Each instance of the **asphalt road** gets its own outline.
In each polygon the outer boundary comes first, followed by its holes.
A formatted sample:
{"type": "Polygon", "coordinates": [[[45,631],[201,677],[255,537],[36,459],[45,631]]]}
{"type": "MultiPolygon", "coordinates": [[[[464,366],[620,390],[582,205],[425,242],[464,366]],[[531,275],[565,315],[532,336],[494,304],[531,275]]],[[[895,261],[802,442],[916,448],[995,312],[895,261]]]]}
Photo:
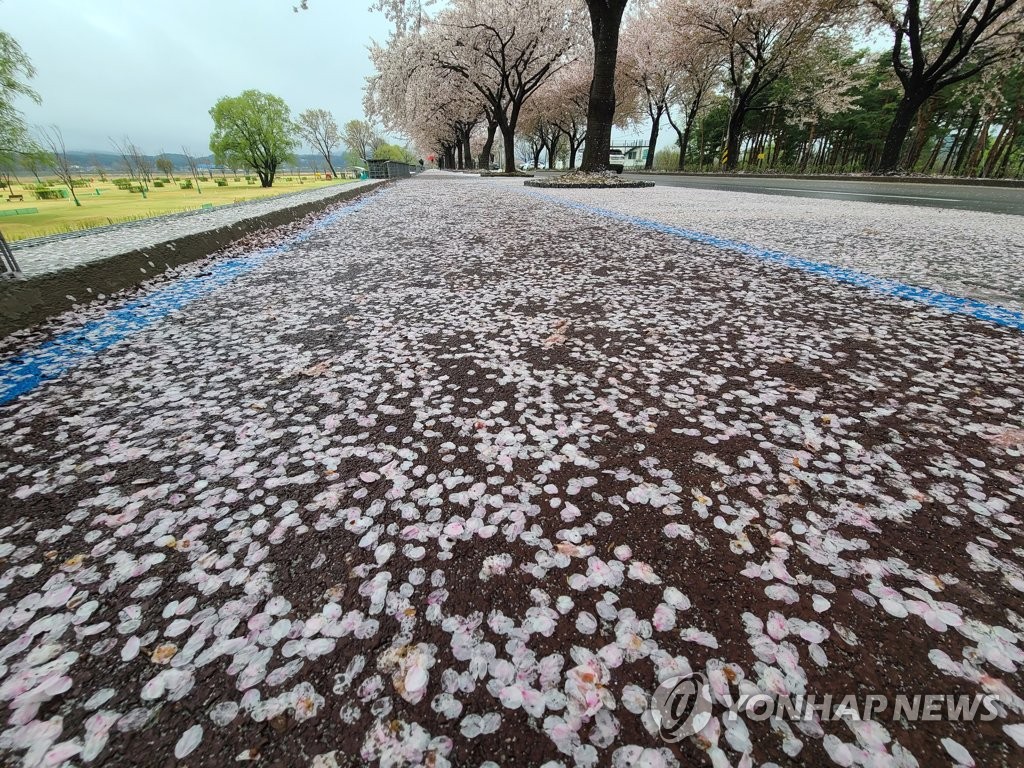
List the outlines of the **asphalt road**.
{"type": "Polygon", "coordinates": [[[871,181],[774,178],[732,178],[672,175],[626,174],[633,178],[653,180],[660,185],[702,188],[716,190],[827,199],[923,206],[1019,215],[1024,215],[1024,188],[871,181]]]}
{"type": "MultiPolygon", "coordinates": [[[[3,343],[0,385],[21,391],[0,410],[0,765],[129,768],[251,766],[546,766],[668,768],[757,764],[875,766],[1013,765],[1024,746],[1021,699],[1024,633],[1016,613],[1024,592],[1024,479],[1024,349],[1019,332],[839,271],[624,221],[613,210],[647,216],[651,199],[676,198],[675,211],[701,212],[692,190],[600,191],[607,212],[588,210],[565,193],[536,195],[519,181],[430,172],[304,222],[250,236],[225,252],[3,343]],[[668,730],[679,684],[699,679],[703,730],[668,730]],[[992,722],[965,721],[989,710],[992,722]]],[[[765,229],[749,211],[782,221],[786,208],[804,208],[787,227],[826,254],[842,230],[815,225],[841,206],[748,197],[748,230],[765,229]]],[[[983,235],[1011,228],[991,217],[960,213],[964,237],[944,250],[966,261],[972,219],[985,218],[983,235]]],[[[880,225],[872,236],[899,244],[907,230],[880,225]]],[[[884,246],[877,240],[860,245],[865,264],[884,246]]]]}

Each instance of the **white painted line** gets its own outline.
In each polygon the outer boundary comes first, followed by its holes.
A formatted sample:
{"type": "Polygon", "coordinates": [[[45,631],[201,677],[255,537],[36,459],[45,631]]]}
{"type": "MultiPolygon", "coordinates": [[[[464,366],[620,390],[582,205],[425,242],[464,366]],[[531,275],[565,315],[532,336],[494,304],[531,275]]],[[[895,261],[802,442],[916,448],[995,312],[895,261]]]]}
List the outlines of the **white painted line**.
{"type": "Polygon", "coordinates": [[[874,193],[854,192],[845,192],[826,190],[811,190],[792,188],[785,188],[765,187],[766,190],[792,192],[806,194],[844,195],[862,197],[876,197],[896,199],[918,200],[952,202],[964,202],[960,199],[901,195],[874,193]]]}

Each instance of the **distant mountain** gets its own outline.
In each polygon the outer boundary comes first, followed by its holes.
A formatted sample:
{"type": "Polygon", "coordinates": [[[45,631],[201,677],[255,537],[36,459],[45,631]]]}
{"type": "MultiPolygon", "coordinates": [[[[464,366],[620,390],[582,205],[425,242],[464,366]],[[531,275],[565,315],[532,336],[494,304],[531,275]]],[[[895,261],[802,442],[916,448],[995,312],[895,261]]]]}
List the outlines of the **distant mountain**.
{"type": "MultiPolygon", "coordinates": [[[[78,167],[82,173],[93,173],[97,167],[101,168],[107,173],[126,173],[123,160],[119,154],[108,151],[85,151],[69,150],[67,154],[71,164],[78,167]]],[[[153,165],[158,157],[165,156],[171,160],[176,172],[188,172],[188,165],[184,154],[167,152],[163,155],[145,155],[153,165]]],[[[298,165],[304,170],[322,169],[324,164],[323,158],[318,154],[297,154],[298,165]]],[[[211,154],[197,156],[198,165],[203,169],[218,168],[211,154]]],[[[333,155],[334,166],[339,169],[354,164],[348,162],[347,153],[339,152],[333,155]]],[[[285,170],[295,168],[294,164],[290,163],[285,166],[285,170]]]]}

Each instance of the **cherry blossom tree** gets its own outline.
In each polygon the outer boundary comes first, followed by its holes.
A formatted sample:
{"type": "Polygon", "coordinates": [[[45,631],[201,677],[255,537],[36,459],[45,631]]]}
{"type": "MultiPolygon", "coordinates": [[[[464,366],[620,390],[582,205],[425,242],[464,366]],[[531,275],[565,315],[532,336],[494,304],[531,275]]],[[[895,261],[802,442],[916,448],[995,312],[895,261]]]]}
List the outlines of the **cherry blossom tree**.
{"type": "Polygon", "coordinates": [[[715,0],[685,0],[675,8],[677,22],[697,38],[699,44],[717,47],[724,57],[726,81],[732,97],[725,160],[726,167],[732,171],[738,163],[745,119],[750,111],[758,107],[757,102],[788,69],[798,56],[825,26],[848,23],[853,6],[848,0],[739,0],[734,4],[723,4],[715,0]]]}
{"type": "Polygon", "coordinates": [[[1017,0],[867,0],[867,6],[875,20],[891,30],[893,37],[891,53],[892,65],[904,92],[896,108],[877,168],[881,172],[892,172],[899,166],[903,145],[919,111],[927,100],[945,88],[973,77],[995,63],[1013,57],[1019,60],[1024,49],[1024,3],[1017,0]]]}
{"type": "MultiPolygon", "coordinates": [[[[616,119],[616,101],[615,80],[620,28],[628,0],[585,0],[589,17],[593,56],[588,98],[586,132],[577,132],[577,136],[587,136],[582,168],[591,171],[607,168],[612,128],[616,119]]],[[[425,24],[425,8],[432,4],[431,0],[377,0],[373,6],[384,11],[400,31],[422,28],[425,24]]],[[[495,107],[491,86],[492,97],[487,99],[491,117],[502,131],[505,145],[506,168],[512,167],[514,154],[514,120],[508,120],[515,108],[511,105],[508,112],[495,107]]],[[[584,17],[576,12],[575,3],[567,8],[566,32],[583,27],[584,17]]],[[[545,14],[530,15],[531,8],[525,8],[515,21],[521,26],[545,18],[545,14]]],[[[532,0],[533,4],[543,7],[557,4],[532,0]]],[[[574,156],[570,151],[570,163],[574,164],[574,156]]],[[[495,26],[492,35],[503,27],[495,26]]],[[[484,1],[476,5],[487,6],[484,1]]]]}
{"type": "Polygon", "coordinates": [[[646,169],[652,169],[662,120],[668,111],[670,102],[674,100],[678,84],[679,66],[673,54],[671,30],[667,30],[659,7],[649,0],[637,0],[624,23],[619,50],[619,77],[631,86],[631,91],[638,102],[636,112],[650,122],[646,169]]]}
{"type": "MultiPolygon", "coordinates": [[[[368,79],[364,99],[364,108],[369,115],[380,119],[388,130],[408,136],[417,146],[442,156],[445,167],[472,168],[474,164],[470,143],[473,130],[487,115],[484,103],[478,93],[466,87],[462,78],[448,70],[435,66],[433,46],[438,44],[439,31],[431,29],[422,33],[393,35],[386,46],[371,46],[371,56],[377,72],[368,79]]],[[[490,128],[489,138],[493,141],[494,129],[490,128]]],[[[484,148],[489,157],[489,144],[484,148]]]]}
{"type": "Polygon", "coordinates": [[[548,119],[561,133],[566,139],[568,146],[568,169],[575,169],[577,165],[577,157],[587,137],[587,122],[589,102],[589,96],[593,67],[591,54],[587,52],[581,57],[564,68],[544,86],[542,93],[537,95],[543,102],[543,110],[548,119]]]}
{"type": "Polygon", "coordinates": [[[416,136],[458,167],[473,167],[471,136],[477,125],[487,125],[480,157],[481,164],[488,164],[495,132],[502,131],[506,172],[515,171],[515,133],[524,107],[545,82],[578,56],[580,45],[579,27],[584,7],[579,3],[568,6],[549,0],[455,0],[430,20],[422,16],[418,5],[416,24],[409,24],[409,4],[392,2],[384,9],[397,25],[386,46],[375,46],[370,50],[377,72],[367,83],[367,112],[380,116],[389,129],[416,136]]]}
{"type": "Polygon", "coordinates": [[[669,36],[669,44],[672,58],[677,68],[675,88],[671,92],[665,115],[676,135],[679,148],[677,167],[680,171],[685,169],[686,157],[693,130],[708,102],[708,98],[720,83],[722,78],[723,57],[717,47],[701,45],[695,37],[687,33],[685,28],[673,26],[669,36]]]}
{"type": "Polygon", "coordinates": [[[430,32],[433,44],[429,49],[429,61],[432,66],[455,74],[480,95],[490,118],[495,122],[503,137],[506,172],[515,172],[515,131],[524,105],[544,83],[577,55],[580,43],[579,26],[583,8],[577,4],[566,5],[552,0],[457,0],[436,18],[430,32]]]}

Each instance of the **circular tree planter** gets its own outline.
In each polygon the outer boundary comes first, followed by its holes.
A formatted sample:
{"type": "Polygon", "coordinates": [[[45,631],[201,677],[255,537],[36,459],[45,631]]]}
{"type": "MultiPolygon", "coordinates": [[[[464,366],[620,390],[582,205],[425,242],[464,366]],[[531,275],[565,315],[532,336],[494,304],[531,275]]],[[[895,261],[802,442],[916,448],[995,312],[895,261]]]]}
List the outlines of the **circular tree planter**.
{"type": "Polygon", "coordinates": [[[523,182],[527,186],[538,188],[575,189],[595,189],[599,188],[618,189],[647,188],[655,186],[654,182],[637,180],[625,179],[621,176],[610,171],[592,173],[573,171],[560,176],[523,182]]]}

